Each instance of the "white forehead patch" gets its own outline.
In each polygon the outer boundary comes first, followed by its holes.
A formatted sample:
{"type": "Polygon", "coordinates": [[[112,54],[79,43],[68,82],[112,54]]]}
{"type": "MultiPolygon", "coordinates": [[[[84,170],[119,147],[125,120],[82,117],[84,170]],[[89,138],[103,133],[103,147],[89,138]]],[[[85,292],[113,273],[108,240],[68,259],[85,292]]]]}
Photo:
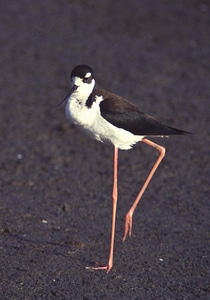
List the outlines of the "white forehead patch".
{"type": "Polygon", "coordinates": [[[88,71],[85,75],[85,78],[89,78],[91,75],[90,71],[89,73],[88,71]]]}

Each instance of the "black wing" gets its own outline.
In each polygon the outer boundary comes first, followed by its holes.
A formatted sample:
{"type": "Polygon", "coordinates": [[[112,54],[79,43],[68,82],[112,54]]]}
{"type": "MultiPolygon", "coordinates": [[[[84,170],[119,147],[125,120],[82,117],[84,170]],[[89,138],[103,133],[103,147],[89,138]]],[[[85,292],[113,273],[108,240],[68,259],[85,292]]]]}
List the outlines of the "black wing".
{"type": "Polygon", "coordinates": [[[109,93],[105,91],[98,91],[95,95],[103,95],[104,100],[100,102],[100,110],[102,117],[115,126],[126,130],[136,135],[151,136],[164,136],[173,135],[188,134],[188,132],[171,127],[160,123],[153,117],[149,115],[144,113],[133,104],[119,96],[109,93]]]}

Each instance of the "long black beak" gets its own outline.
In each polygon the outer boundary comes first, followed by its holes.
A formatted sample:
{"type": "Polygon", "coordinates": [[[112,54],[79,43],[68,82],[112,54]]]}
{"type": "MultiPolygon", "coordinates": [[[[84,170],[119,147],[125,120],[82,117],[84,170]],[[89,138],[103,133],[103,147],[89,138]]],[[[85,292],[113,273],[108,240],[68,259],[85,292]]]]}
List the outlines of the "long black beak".
{"type": "Polygon", "coordinates": [[[68,100],[71,95],[78,87],[79,86],[73,85],[73,87],[71,89],[61,102],[57,107],[59,108],[62,104],[68,100]]]}

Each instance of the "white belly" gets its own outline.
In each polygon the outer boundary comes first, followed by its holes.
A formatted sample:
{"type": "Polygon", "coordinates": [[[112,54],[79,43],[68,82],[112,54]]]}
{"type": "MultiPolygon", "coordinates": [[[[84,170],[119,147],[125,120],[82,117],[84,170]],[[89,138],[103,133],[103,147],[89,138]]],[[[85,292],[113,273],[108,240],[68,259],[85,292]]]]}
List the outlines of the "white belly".
{"type": "Polygon", "coordinates": [[[93,103],[91,109],[86,106],[82,106],[82,103],[75,99],[72,99],[67,102],[65,113],[66,111],[66,116],[69,121],[77,126],[87,133],[90,137],[104,143],[111,144],[121,149],[127,150],[131,148],[136,143],[142,140],[144,136],[135,135],[123,129],[114,126],[103,118],[100,113],[99,103],[101,99],[97,99],[97,101],[93,103]]]}

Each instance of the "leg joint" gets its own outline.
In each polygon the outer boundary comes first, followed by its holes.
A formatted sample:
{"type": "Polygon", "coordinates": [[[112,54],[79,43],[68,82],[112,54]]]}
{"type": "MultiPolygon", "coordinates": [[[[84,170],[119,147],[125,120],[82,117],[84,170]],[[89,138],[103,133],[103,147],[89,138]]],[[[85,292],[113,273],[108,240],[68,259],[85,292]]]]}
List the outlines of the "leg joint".
{"type": "Polygon", "coordinates": [[[166,152],[166,148],[162,146],[159,146],[159,144],[157,149],[160,153],[161,157],[164,157],[166,152]]]}

